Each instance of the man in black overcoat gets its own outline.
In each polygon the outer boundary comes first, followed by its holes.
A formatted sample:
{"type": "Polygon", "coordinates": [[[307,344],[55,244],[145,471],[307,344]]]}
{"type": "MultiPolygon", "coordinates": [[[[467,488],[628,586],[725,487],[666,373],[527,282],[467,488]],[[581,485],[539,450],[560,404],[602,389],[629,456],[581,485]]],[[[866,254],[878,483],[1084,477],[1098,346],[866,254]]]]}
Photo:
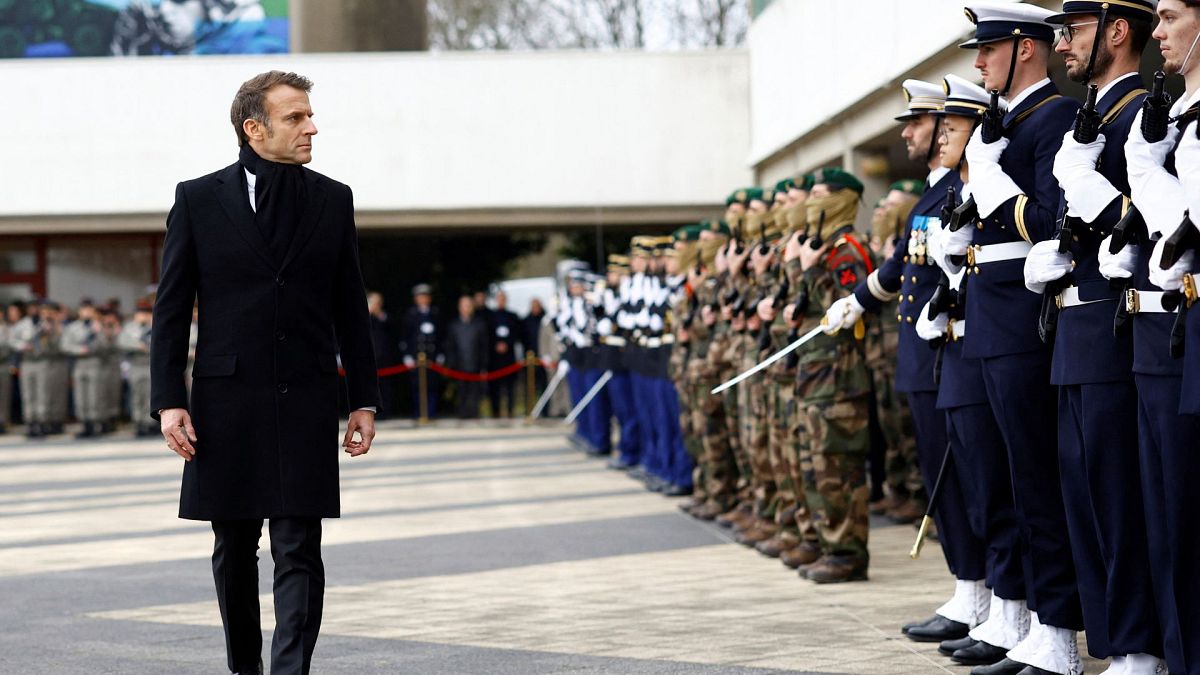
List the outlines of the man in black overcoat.
{"type": "Polygon", "coordinates": [[[324,572],[320,553],[321,519],[340,516],[338,468],[338,351],[344,368],[351,413],[341,446],[352,458],[366,454],[372,443],[379,392],[349,187],[302,167],[312,160],[312,141],[317,132],[308,96],[313,83],[297,74],[271,71],[245,82],[234,99],[230,116],[241,147],[239,161],[215,173],[179,184],[167,224],[160,285],[154,310],[151,407],[170,449],[184,457],[180,518],[211,521],[215,536],[213,568],[231,672],[262,673],[256,553],[264,519],[269,521],[276,623],[271,658],[271,673],[308,673],[322,615],[324,572]],[[184,380],[193,303],[198,302],[199,329],[190,402],[184,380]]]}

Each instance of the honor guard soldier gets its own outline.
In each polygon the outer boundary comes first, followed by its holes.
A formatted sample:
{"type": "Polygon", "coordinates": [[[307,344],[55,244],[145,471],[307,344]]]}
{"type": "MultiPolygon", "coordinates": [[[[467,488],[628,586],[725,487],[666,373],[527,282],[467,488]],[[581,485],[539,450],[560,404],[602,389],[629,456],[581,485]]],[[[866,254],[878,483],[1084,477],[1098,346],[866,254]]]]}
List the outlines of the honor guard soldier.
{"type": "Polygon", "coordinates": [[[1153,674],[1160,664],[1162,642],[1151,591],[1137,443],[1137,395],[1133,379],[1133,338],[1129,330],[1113,331],[1112,320],[1124,298],[1099,271],[1099,247],[1129,212],[1130,202],[1124,149],[1133,121],[1147,94],[1138,73],[1142,53],[1150,37],[1154,6],[1150,0],[1133,0],[1117,4],[1101,0],[1068,0],[1049,23],[1063,25],[1055,50],[1065,58],[1069,78],[1088,87],[1088,100],[1054,160],[1054,174],[1063,189],[1064,201],[1056,238],[1035,244],[1024,264],[1025,286],[1043,298],[1042,330],[1053,341],[1052,384],[1059,387],[1059,448],[1062,488],[1089,653],[1098,659],[1110,658],[1127,673],[1153,674]]]}
{"type": "MultiPolygon", "coordinates": [[[[937,408],[938,385],[934,377],[936,352],[916,334],[915,325],[922,307],[928,303],[942,276],[929,251],[929,234],[939,229],[941,214],[950,190],[961,190],[962,183],[957,172],[943,167],[940,159],[941,111],[949,92],[945,86],[911,79],[902,84],[909,109],[896,119],[904,123],[902,134],[911,159],[925,162],[930,171],[924,192],[913,209],[892,255],[856,287],[855,291],[830,307],[826,317],[830,326],[847,330],[866,312],[881,313],[893,300],[897,302],[899,329],[895,381],[895,388],[906,395],[916,437],[918,461],[925,488],[906,496],[917,510],[924,512],[926,493],[933,488],[947,445],[945,413],[937,408]]],[[[951,484],[943,484],[942,506],[934,513],[947,562],[957,581],[954,598],[927,620],[904,626],[911,639],[935,641],[964,638],[973,617],[964,608],[973,606],[976,582],[984,578],[981,542],[974,536],[967,521],[967,511],[959,496],[962,490],[952,476],[951,484]]],[[[895,503],[890,514],[900,515],[901,503],[895,503]]]]}
{"type": "MultiPolygon", "coordinates": [[[[819,584],[865,580],[869,564],[868,543],[868,500],[866,459],[870,443],[869,430],[871,381],[861,346],[867,330],[862,319],[847,330],[833,329],[797,350],[797,398],[804,424],[802,430],[806,499],[818,536],[822,555],[815,563],[799,566],[801,576],[819,584]]],[[[822,169],[814,174],[814,187],[805,205],[814,236],[802,249],[797,260],[801,270],[801,291],[811,298],[804,317],[822,319],[833,303],[851,293],[874,269],[867,249],[852,232],[863,187],[856,177],[838,168],[822,169]]]]}
{"type": "Polygon", "coordinates": [[[641,450],[640,443],[641,435],[633,392],[629,361],[626,355],[628,341],[617,324],[617,318],[623,303],[622,294],[628,294],[630,273],[629,256],[614,254],[608,257],[606,280],[597,311],[604,314],[598,318],[597,330],[604,369],[613,371],[613,377],[601,394],[607,398],[620,427],[619,443],[615,455],[610,459],[609,466],[616,469],[625,470],[637,465],[640,460],[641,450]]]}
{"type": "MultiPolygon", "coordinates": [[[[952,568],[957,580],[955,596],[938,611],[932,622],[904,627],[909,637],[919,641],[960,628],[938,620],[938,616],[972,628],[966,637],[943,640],[938,650],[960,662],[983,663],[1016,646],[1028,632],[1030,618],[1026,603],[1027,593],[1017,515],[1013,505],[1011,471],[1007,451],[988,399],[980,360],[962,355],[967,328],[965,309],[969,297],[966,271],[959,269],[943,274],[932,297],[916,318],[916,334],[938,348],[933,377],[938,383],[937,408],[946,414],[948,443],[947,472],[942,481],[936,513],[953,517],[952,508],[965,513],[970,530],[953,540],[945,534],[940,537],[948,559],[958,559],[963,564],[952,568]],[[981,568],[972,551],[987,552],[981,568]]],[[[940,114],[941,165],[966,181],[970,168],[964,158],[965,148],[989,103],[989,92],[952,73],[943,78],[948,97],[940,114]]],[[[955,220],[960,200],[970,203],[971,183],[964,183],[957,194],[948,194],[943,217],[928,221],[927,256],[934,261],[945,260],[939,248],[945,227],[955,220]]],[[[975,670],[987,672],[993,666],[988,663],[975,670]]]]}
{"type": "Polygon", "coordinates": [[[996,662],[995,672],[1076,674],[1081,670],[1074,634],[1083,627],[1062,498],[1057,449],[1056,395],[1050,383],[1050,350],[1038,333],[1042,299],[1024,289],[1023,263],[1034,243],[1055,237],[1061,192],[1052,171],[1054,157],[1079,108],[1078,102],[1060,96],[1047,75],[1054,30],[1045,20],[1054,13],[1028,4],[968,6],[967,15],[976,25],[976,37],[960,46],[978,51],[975,64],[994,100],[967,147],[972,199],[965,204],[959,230],[952,224],[945,235],[944,269],[969,268],[971,274],[966,316],[971,329],[965,340],[964,357],[983,359],[984,386],[1010,456],[1015,501],[1026,545],[1027,601],[1031,613],[1029,632],[1013,650],[974,648],[958,661],[965,663],[996,662]],[[999,98],[1008,96],[1008,110],[1001,112],[999,98]]]}
{"type": "MultiPolygon", "coordinates": [[[[1162,480],[1171,486],[1154,498],[1159,501],[1168,493],[1174,515],[1162,520],[1154,516],[1156,538],[1172,542],[1192,542],[1179,553],[1168,554],[1175,571],[1175,603],[1179,624],[1167,642],[1168,662],[1171,672],[1200,673],[1200,582],[1193,570],[1200,569],[1200,549],[1191,535],[1176,527],[1185,528],[1199,519],[1194,499],[1190,499],[1191,478],[1200,473],[1196,455],[1185,445],[1171,449],[1174,460],[1189,462],[1186,466],[1178,464],[1164,468],[1162,480]],[[1179,668],[1169,657],[1174,648],[1171,640],[1183,648],[1185,668],[1179,668]],[[1182,505],[1189,509],[1185,514],[1177,509],[1182,505]]],[[[1178,72],[1186,78],[1186,94],[1181,105],[1184,111],[1177,122],[1180,141],[1175,157],[1175,166],[1186,196],[1190,217],[1179,226],[1197,228],[1200,223],[1200,119],[1200,17],[1200,1],[1167,0],[1159,3],[1158,10],[1163,19],[1157,28],[1164,46],[1169,45],[1168,63],[1179,63],[1178,72]]],[[[1180,413],[1191,421],[1190,438],[1194,440],[1200,432],[1200,315],[1194,304],[1200,282],[1200,261],[1195,254],[1193,245],[1192,266],[1183,287],[1186,298],[1186,336],[1180,413]]],[[[1162,569],[1167,561],[1152,561],[1156,569],[1162,569]]],[[[1184,230],[1194,239],[1198,233],[1184,230]]],[[[1163,598],[1163,593],[1156,591],[1156,597],[1163,598]]]]}
{"type": "Polygon", "coordinates": [[[90,438],[101,434],[104,417],[104,395],[106,387],[104,361],[112,342],[110,337],[104,331],[97,311],[92,301],[85,298],[80,304],[77,319],[64,328],[62,343],[63,352],[74,357],[72,389],[76,417],[82,422],[83,427],[76,438],[90,438]]]}
{"type": "Polygon", "coordinates": [[[1188,368],[1197,358],[1194,329],[1186,338],[1193,342],[1179,359],[1180,328],[1195,327],[1193,303],[1195,255],[1178,235],[1194,236],[1187,228],[1196,220],[1195,199],[1195,158],[1184,149],[1195,140],[1200,91],[1200,3],[1190,0],[1160,0],[1157,5],[1159,22],[1152,36],[1161,42],[1163,76],[1183,75],[1186,93],[1174,103],[1160,91],[1163,79],[1156,77],[1155,91],[1133,122],[1125,148],[1132,202],[1144,220],[1145,228],[1134,237],[1136,246],[1128,246],[1114,255],[1101,245],[1101,271],[1107,277],[1132,283],[1124,307],[1132,318],[1134,351],[1133,368],[1138,400],[1142,487],[1150,554],[1150,579],[1164,637],[1163,652],[1170,673],[1200,673],[1200,580],[1195,571],[1200,564],[1200,551],[1194,543],[1194,524],[1200,516],[1192,490],[1199,467],[1195,443],[1200,434],[1200,419],[1195,414],[1196,370],[1188,368]],[[1175,251],[1176,261],[1164,259],[1169,243],[1175,251]]]}
{"type": "Polygon", "coordinates": [[[150,356],[153,314],[153,302],[149,300],[141,300],[137,303],[134,316],[131,321],[127,322],[117,339],[117,346],[122,351],[129,366],[130,404],[130,417],[135,426],[135,432],[138,438],[158,435],[159,430],[155,421],[150,415],[150,356]]]}

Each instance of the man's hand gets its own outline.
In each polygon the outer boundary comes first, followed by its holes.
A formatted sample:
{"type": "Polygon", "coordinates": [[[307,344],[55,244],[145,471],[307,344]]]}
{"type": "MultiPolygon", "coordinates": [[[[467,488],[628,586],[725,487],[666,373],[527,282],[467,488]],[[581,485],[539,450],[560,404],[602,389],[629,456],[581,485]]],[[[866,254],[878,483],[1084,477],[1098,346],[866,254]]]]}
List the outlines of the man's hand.
{"type": "Polygon", "coordinates": [[[817,264],[827,252],[830,244],[827,240],[820,248],[814,248],[811,242],[801,246],[799,256],[802,271],[807,271],[817,264]]]}
{"type": "Polygon", "coordinates": [[[174,408],[161,411],[160,416],[161,432],[169,448],[187,461],[192,461],[196,453],[194,445],[198,440],[188,411],[183,408],[174,408]]]}
{"type": "Polygon", "coordinates": [[[358,457],[367,453],[376,434],[375,429],[375,414],[365,410],[360,410],[350,413],[346,434],[342,444],[345,451],[352,457],[358,457]],[[354,440],[355,431],[360,436],[359,440],[354,440]]]}
{"type": "Polygon", "coordinates": [[[774,305],[774,298],[765,298],[760,301],[756,309],[759,318],[765,322],[773,322],[777,315],[777,311],[774,305]]]}
{"type": "Polygon", "coordinates": [[[774,252],[771,248],[764,254],[760,246],[754,246],[751,255],[752,266],[756,275],[762,275],[769,269],[774,260],[774,252]]]}

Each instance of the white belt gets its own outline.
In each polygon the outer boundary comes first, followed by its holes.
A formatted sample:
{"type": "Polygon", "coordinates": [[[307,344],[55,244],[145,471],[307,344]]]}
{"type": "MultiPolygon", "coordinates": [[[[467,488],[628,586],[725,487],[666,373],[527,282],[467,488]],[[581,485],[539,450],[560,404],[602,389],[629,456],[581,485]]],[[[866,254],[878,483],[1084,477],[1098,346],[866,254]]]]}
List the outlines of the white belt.
{"type": "Polygon", "coordinates": [[[1105,301],[1108,299],[1093,300],[1085,301],[1080,298],[1078,287],[1073,286],[1064,290],[1057,298],[1057,304],[1059,308],[1066,308],[1087,305],[1105,301]]]}
{"type": "Polygon", "coordinates": [[[973,254],[973,262],[975,266],[996,262],[1026,258],[1032,248],[1032,244],[1024,241],[973,247],[968,251],[973,254]]]}
{"type": "Polygon", "coordinates": [[[662,345],[666,346],[667,345],[671,345],[675,343],[675,336],[672,334],[667,334],[662,337],[661,340],[662,345]]]}
{"type": "Polygon", "coordinates": [[[618,336],[606,336],[601,338],[602,343],[608,346],[619,347],[624,347],[627,345],[627,341],[623,338],[618,336]]]}
{"type": "Polygon", "coordinates": [[[952,340],[955,341],[962,340],[966,334],[966,320],[960,320],[958,321],[951,321],[948,326],[948,332],[952,340]]]}
{"type": "Polygon", "coordinates": [[[1162,313],[1171,313],[1163,306],[1162,301],[1165,293],[1160,291],[1140,291],[1133,289],[1129,289],[1126,294],[1125,300],[1126,308],[1129,314],[1162,313]]]}
{"type": "Polygon", "coordinates": [[[655,337],[646,339],[645,346],[648,348],[658,348],[662,346],[663,342],[661,338],[655,337]]]}

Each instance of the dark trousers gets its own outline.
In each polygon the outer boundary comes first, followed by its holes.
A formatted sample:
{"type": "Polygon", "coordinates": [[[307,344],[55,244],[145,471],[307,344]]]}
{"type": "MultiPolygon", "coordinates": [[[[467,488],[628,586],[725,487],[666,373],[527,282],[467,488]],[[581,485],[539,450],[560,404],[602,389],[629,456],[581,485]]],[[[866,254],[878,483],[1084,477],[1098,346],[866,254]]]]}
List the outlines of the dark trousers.
{"type": "MultiPolygon", "coordinates": [[[[489,381],[487,385],[493,418],[503,418],[511,417],[515,404],[515,387],[518,376],[515,374],[489,381]]],[[[511,364],[504,364],[492,369],[496,370],[511,364]]]]}
{"type": "Polygon", "coordinates": [[[1137,394],[1132,381],[1125,382],[1061,386],[1059,397],[1059,448],[1063,493],[1089,652],[1095,658],[1161,652],[1161,640],[1148,570],[1149,561],[1139,464],[1137,422],[1137,394]]]}
{"type": "Polygon", "coordinates": [[[666,457],[666,480],[672,484],[683,487],[692,487],[693,481],[694,463],[685,446],[681,428],[679,424],[680,410],[677,391],[672,381],[662,377],[651,378],[658,392],[655,414],[658,426],[661,430],[660,438],[664,448],[659,452],[666,457]]]}
{"type": "Polygon", "coordinates": [[[1178,415],[1182,381],[1181,377],[1138,375],[1136,380],[1139,402],[1139,439],[1142,485],[1149,552],[1149,572],[1163,637],[1164,655],[1171,674],[1200,675],[1200,564],[1200,545],[1197,541],[1196,528],[1200,518],[1200,507],[1194,493],[1196,476],[1200,475],[1200,416],[1178,415]]]}
{"type": "MultiPolygon", "coordinates": [[[[320,553],[321,521],[315,518],[272,518],[269,523],[272,558],[275,566],[273,587],[276,627],[272,642],[271,671],[273,675],[308,674],[321,623],[325,577],[320,553]]],[[[235,673],[255,673],[260,671],[262,643],[258,589],[258,549],[263,520],[213,521],[215,537],[213,572],[226,640],[228,667],[235,673]]]]}
{"type": "Polygon", "coordinates": [[[604,393],[620,427],[619,451],[621,459],[626,463],[633,465],[639,464],[641,457],[641,435],[634,397],[631,373],[625,370],[616,370],[604,393]]]}
{"type": "MultiPolygon", "coordinates": [[[[612,410],[609,399],[601,389],[592,399],[579,415],[580,420],[587,419],[585,437],[594,452],[605,454],[610,453],[612,448],[611,437],[611,428],[612,410]]],[[[583,371],[583,391],[581,399],[589,393],[598,383],[605,371],[595,368],[583,371]]],[[[606,389],[611,383],[610,379],[610,383],[605,385],[606,389]]]]}
{"type": "Polygon", "coordinates": [[[458,381],[457,386],[457,416],[461,419],[474,419],[480,417],[480,407],[485,391],[485,382],[458,381]]]}
{"type": "Polygon", "coordinates": [[[1067,529],[1058,462],[1057,435],[1057,398],[1050,380],[1050,352],[1039,351],[984,359],[982,367],[988,399],[1008,452],[1016,510],[1022,538],[1028,605],[1045,625],[1075,630],[1083,629],[1076,579],[1067,529]]]}
{"type": "MultiPolygon", "coordinates": [[[[962,485],[956,471],[948,470],[943,480],[937,509],[934,515],[939,537],[949,569],[956,579],[972,581],[986,578],[985,543],[974,534],[969,522],[962,485]]],[[[946,414],[937,408],[937,392],[912,392],[907,395],[918,452],[918,464],[927,494],[932,495],[948,446],[946,414]]],[[[955,456],[954,461],[962,461],[961,456],[955,456]]]]}
{"type": "Polygon", "coordinates": [[[975,538],[986,544],[986,583],[996,596],[1008,600],[1023,600],[1026,596],[1026,584],[1022,561],[1023,557],[1017,516],[1013,503],[1013,493],[1008,455],[990,406],[982,404],[946,409],[948,435],[954,458],[954,469],[961,486],[967,520],[975,538]]]}

